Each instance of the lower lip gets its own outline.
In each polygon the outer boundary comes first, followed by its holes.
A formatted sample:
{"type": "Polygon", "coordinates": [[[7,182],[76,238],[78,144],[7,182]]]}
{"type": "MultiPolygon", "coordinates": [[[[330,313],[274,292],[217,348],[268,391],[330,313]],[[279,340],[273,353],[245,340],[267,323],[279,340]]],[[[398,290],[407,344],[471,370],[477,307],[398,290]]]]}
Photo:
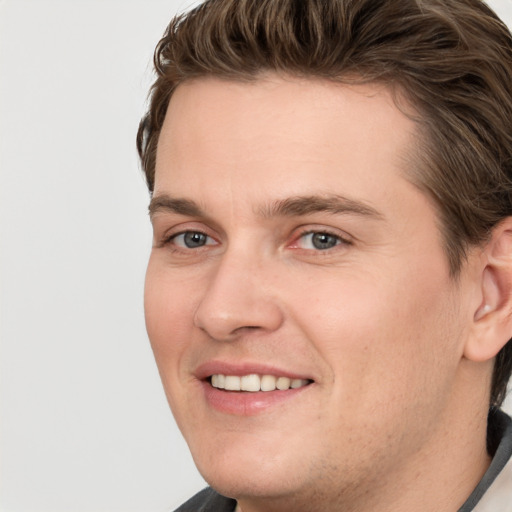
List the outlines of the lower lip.
{"type": "Polygon", "coordinates": [[[298,388],[286,390],[279,390],[263,392],[247,392],[227,391],[215,388],[208,381],[202,381],[203,390],[207,402],[210,406],[218,411],[229,414],[243,416],[251,416],[259,414],[293,399],[310,387],[311,384],[298,388]]]}

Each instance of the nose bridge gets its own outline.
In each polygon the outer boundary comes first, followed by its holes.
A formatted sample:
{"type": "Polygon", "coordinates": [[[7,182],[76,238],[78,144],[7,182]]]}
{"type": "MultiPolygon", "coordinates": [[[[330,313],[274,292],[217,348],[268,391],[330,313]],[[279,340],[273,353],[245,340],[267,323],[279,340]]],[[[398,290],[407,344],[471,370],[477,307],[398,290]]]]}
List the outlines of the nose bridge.
{"type": "Polygon", "coordinates": [[[196,311],[194,321],[196,326],[208,333],[211,337],[220,340],[227,340],[235,338],[247,329],[266,331],[276,330],[282,324],[282,312],[270,287],[271,273],[271,267],[263,261],[263,255],[257,251],[247,246],[229,248],[220,258],[217,265],[213,268],[202,297],[196,311]]]}

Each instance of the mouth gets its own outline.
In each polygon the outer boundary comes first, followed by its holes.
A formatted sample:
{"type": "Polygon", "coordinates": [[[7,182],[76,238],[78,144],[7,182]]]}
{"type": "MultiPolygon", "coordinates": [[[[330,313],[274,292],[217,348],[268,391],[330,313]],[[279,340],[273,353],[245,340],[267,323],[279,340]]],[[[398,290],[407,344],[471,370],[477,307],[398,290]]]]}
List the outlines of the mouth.
{"type": "Polygon", "coordinates": [[[289,407],[310,395],[316,381],[310,375],[298,373],[271,365],[248,361],[242,362],[211,360],[198,367],[194,373],[197,380],[201,385],[205,402],[208,408],[224,414],[239,416],[251,416],[278,411],[282,411],[281,407],[289,407]]]}
{"type": "Polygon", "coordinates": [[[229,362],[216,360],[207,362],[198,367],[194,375],[201,385],[205,402],[209,408],[221,413],[238,416],[252,416],[278,410],[286,404],[292,405],[297,402],[299,396],[308,396],[316,381],[309,376],[269,365],[251,362],[229,362]]]}
{"type": "Polygon", "coordinates": [[[262,375],[256,374],[250,374],[239,376],[235,375],[213,374],[207,380],[213,388],[234,392],[248,392],[252,393],[261,392],[286,391],[292,389],[298,389],[310,385],[313,381],[309,379],[303,379],[297,378],[293,379],[285,376],[278,376],[266,374],[262,375]]]}

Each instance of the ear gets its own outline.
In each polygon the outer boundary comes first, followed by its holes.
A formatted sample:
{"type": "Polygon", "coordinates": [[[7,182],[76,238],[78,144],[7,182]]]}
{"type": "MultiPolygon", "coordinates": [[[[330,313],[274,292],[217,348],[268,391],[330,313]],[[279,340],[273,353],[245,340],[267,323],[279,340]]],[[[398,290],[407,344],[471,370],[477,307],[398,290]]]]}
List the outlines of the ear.
{"type": "Polygon", "coordinates": [[[493,229],[489,242],[483,247],[481,264],[478,279],[478,284],[481,295],[478,306],[474,313],[472,331],[465,346],[464,356],[468,359],[477,362],[487,361],[495,357],[512,336],[512,217],[508,217],[493,229]]]}

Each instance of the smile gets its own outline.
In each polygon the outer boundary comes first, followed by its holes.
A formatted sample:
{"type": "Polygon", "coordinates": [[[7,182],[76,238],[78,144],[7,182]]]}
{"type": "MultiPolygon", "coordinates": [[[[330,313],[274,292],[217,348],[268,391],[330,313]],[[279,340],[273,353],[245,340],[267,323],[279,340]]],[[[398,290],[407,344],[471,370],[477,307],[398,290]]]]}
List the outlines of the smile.
{"type": "Polygon", "coordinates": [[[311,383],[311,380],[301,379],[292,379],[288,377],[281,376],[250,374],[241,376],[219,374],[215,374],[210,377],[211,387],[228,391],[267,392],[278,390],[298,389],[311,383]]]}

